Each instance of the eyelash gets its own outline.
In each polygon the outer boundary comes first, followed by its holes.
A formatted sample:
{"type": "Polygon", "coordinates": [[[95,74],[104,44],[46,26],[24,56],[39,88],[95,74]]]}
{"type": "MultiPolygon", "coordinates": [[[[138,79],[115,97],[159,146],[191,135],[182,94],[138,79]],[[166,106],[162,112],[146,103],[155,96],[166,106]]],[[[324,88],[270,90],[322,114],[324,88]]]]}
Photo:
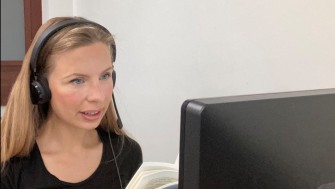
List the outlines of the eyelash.
{"type": "Polygon", "coordinates": [[[80,84],[84,83],[83,79],[79,79],[77,78],[70,81],[70,83],[72,83],[76,85],[80,85],[80,84]]]}
{"type": "Polygon", "coordinates": [[[101,79],[104,80],[106,80],[110,78],[111,77],[111,73],[107,72],[109,73],[105,73],[102,77],[101,79]],[[106,77],[107,75],[107,79],[106,77]]]}
{"type": "MultiPolygon", "coordinates": [[[[76,85],[79,85],[84,83],[84,80],[79,78],[77,78],[70,81],[70,83],[72,83],[76,85]]],[[[109,80],[107,79],[111,78],[111,76],[112,74],[108,72],[109,73],[106,73],[100,77],[100,80],[109,80]]]]}

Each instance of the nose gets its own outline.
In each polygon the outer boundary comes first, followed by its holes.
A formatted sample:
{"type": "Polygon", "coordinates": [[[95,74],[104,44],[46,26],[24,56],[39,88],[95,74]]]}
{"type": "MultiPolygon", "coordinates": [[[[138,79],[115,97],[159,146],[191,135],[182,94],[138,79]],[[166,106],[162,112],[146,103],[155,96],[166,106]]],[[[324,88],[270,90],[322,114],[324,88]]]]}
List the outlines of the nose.
{"type": "Polygon", "coordinates": [[[105,96],[103,88],[99,81],[95,82],[93,82],[90,86],[88,90],[88,94],[87,97],[88,101],[96,102],[100,102],[105,100],[105,96]]]}

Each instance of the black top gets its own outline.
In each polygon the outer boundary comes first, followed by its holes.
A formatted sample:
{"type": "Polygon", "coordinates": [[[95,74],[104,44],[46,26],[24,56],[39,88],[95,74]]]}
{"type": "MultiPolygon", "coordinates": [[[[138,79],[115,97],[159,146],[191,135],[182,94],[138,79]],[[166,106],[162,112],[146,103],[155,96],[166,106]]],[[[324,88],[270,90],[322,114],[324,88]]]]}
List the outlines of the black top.
{"type": "MultiPolygon", "coordinates": [[[[44,164],[37,144],[36,143],[29,157],[20,158],[15,157],[8,161],[6,165],[5,171],[1,173],[1,189],[13,188],[32,189],[70,188],[91,189],[93,188],[98,189],[102,188],[117,189],[121,188],[113,155],[109,142],[108,133],[99,129],[98,130],[99,135],[103,145],[103,151],[101,163],[92,175],[88,178],[78,183],[70,183],[62,181],[50,173],[49,173],[44,164]]],[[[126,186],[142,163],[142,152],[138,143],[128,137],[124,137],[111,133],[111,138],[121,177],[123,187],[127,187],[126,186]]]]}

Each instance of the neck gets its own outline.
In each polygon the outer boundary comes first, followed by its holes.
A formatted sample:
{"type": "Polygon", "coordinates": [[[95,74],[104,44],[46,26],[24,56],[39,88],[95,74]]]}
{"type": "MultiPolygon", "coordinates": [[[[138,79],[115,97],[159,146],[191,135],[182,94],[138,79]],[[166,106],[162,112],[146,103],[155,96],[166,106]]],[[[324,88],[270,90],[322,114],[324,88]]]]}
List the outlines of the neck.
{"type": "Polygon", "coordinates": [[[39,146],[40,150],[54,152],[64,152],[68,151],[69,152],[78,151],[89,148],[95,146],[100,143],[100,140],[97,132],[95,129],[91,130],[87,130],[71,126],[64,125],[62,124],[58,124],[52,120],[48,120],[41,128],[38,133],[36,140],[39,146]]]}

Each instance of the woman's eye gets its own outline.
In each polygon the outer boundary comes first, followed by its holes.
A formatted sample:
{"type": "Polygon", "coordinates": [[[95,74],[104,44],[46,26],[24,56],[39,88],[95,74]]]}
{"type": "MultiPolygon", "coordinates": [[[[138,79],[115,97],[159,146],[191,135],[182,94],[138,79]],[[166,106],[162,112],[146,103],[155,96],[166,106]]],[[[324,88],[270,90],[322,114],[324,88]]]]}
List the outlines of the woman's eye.
{"type": "Polygon", "coordinates": [[[74,79],[70,81],[72,83],[78,85],[84,83],[84,80],[80,79],[74,79]]]}
{"type": "Polygon", "coordinates": [[[101,78],[102,80],[106,80],[111,77],[111,74],[109,73],[105,73],[101,78]]]}

